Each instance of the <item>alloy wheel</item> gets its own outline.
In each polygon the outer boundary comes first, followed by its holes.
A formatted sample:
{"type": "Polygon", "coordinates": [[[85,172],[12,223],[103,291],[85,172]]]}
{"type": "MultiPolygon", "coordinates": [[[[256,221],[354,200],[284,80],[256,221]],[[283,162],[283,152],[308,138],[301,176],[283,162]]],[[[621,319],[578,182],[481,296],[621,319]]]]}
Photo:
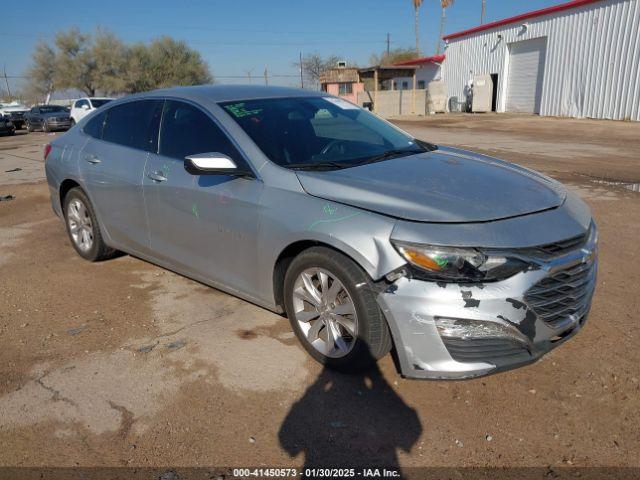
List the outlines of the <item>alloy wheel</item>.
{"type": "Polygon", "coordinates": [[[89,211],[83,202],[79,198],[74,198],[69,203],[67,210],[67,221],[70,234],[76,246],[84,252],[88,251],[93,247],[94,237],[93,225],[89,211]]]}
{"type": "Polygon", "coordinates": [[[324,355],[331,358],[340,358],[346,356],[354,347],[358,332],[358,322],[355,306],[351,296],[341,281],[329,271],[321,268],[311,268],[303,271],[295,281],[293,289],[293,305],[295,317],[299,327],[309,343],[317,350],[324,355]]]}

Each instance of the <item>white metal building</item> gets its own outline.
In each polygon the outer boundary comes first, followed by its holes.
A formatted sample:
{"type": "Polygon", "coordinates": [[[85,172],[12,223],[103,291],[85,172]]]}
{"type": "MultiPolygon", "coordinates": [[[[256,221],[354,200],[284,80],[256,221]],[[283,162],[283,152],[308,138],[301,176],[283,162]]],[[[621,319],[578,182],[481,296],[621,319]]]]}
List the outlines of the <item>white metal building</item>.
{"type": "Polygon", "coordinates": [[[570,2],[509,18],[445,36],[447,44],[446,59],[442,65],[442,77],[447,86],[448,94],[464,101],[470,80],[476,75],[489,74],[494,81],[495,110],[534,113],[549,116],[561,116],[640,121],[640,0],[575,0],[570,2]]]}

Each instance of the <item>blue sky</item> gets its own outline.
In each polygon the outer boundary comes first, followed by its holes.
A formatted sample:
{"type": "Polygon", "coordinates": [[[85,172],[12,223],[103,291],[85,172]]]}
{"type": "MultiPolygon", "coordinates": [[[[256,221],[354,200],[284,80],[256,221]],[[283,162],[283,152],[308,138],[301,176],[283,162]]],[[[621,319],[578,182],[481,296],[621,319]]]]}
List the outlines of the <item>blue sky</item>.
{"type": "MultiPolygon", "coordinates": [[[[108,28],[126,41],[146,41],[162,35],[169,35],[182,40],[201,52],[219,83],[247,83],[250,70],[254,82],[261,81],[266,66],[271,74],[283,75],[272,79],[273,84],[296,85],[295,70],[292,64],[301,52],[339,55],[362,66],[367,65],[371,54],[386,49],[386,33],[391,34],[391,48],[414,45],[412,0],[237,0],[232,2],[219,0],[168,1],[158,0],[69,0],[54,2],[49,1],[6,1],[2,8],[2,28],[0,32],[0,68],[6,66],[7,75],[22,75],[28,67],[32,50],[39,38],[49,42],[56,31],[76,26],[85,31],[93,31],[99,26],[108,28]]],[[[563,2],[559,0],[487,0],[486,22],[563,2]]],[[[420,12],[421,50],[425,55],[434,53],[440,20],[439,0],[425,0],[420,12]]],[[[482,0],[458,0],[449,10],[445,31],[449,33],[478,25],[482,0]]],[[[12,85],[17,86],[21,80],[13,78],[12,85]]]]}

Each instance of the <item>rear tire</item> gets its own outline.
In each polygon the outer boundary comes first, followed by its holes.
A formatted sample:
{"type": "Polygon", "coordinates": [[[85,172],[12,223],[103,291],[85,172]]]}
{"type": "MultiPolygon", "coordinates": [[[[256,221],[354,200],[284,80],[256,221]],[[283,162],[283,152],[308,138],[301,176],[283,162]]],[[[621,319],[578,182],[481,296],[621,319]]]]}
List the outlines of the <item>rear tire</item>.
{"type": "Polygon", "coordinates": [[[376,301],[377,293],[370,278],[354,261],[341,253],[326,247],[313,247],[299,254],[291,263],[286,273],[284,283],[284,300],[286,312],[295,333],[305,349],[318,362],[330,368],[343,371],[356,371],[368,368],[389,352],[392,346],[392,340],[386,320],[376,301]],[[311,292],[318,297],[309,296],[307,292],[311,292]]]}
{"type": "Polygon", "coordinates": [[[82,189],[76,186],[68,192],[64,198],[63,207],[64,217],[68,235],[74,248],[79,255],[85,259],[93,262],[107,259],[112,257],[117,252],[105,243],[101,233],[97,217],[90,201],[82,189]]]}

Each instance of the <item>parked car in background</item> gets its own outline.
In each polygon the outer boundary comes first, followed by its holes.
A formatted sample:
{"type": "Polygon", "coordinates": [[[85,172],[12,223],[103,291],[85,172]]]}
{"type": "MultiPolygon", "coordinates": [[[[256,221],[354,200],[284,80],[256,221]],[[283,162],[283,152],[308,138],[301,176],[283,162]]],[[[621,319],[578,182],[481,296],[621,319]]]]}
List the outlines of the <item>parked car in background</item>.
{"type": "Polygon", "coordinates": [[[0,135],[14,135],[15,133],[15,127],[9,117],[2,114],[0,114],[0,135]]]}
{"type": "Polygon", "coordinates": [[[0,103],[0,115],[4,115],[10,119],[15,129],[21,129],[24,124],[24,116],[29,110],[29,108],[23,105],[16,102],[12,102],[10,103],[0,103]]]}
{"type": "Polygon", "coordinates": [[[70,114],[72,125],[74,125],[87,115],[96,109],[109,102],[114,99],[103,97],[87,97],[76,100],[72,105],[70,114]]]}
{"type": "Polygon", "coordinates": [[[71,122],[69,112],[67,108],[63,106],[53,105],[39,105],[33,107],[25,116],[27,131],[31,132],[37,130],[41,130],[45,132],[64,130],[68,130],[71,126],[71,122]]]}
{"type": "Polygon", "coordinates": [[[579,197],[551,178],[500,159],[421,141],[360,107],[326,93],[285,88],[241,86],[202,86],[160,90],[121,99],[103,108],[45,147],[45,168],[54,211],[64,220],[71,243],[79,255],[91,262],[108,258],[119,249],[288,316],[294,333],[311,356],[327,367],[346,370],[362,368],[390,352],[394,344],[402,375],[413,378],[471,378],[531,363],[575,335],[585,325],[596,283],[597,231],[588,207],[579,197]]]}

